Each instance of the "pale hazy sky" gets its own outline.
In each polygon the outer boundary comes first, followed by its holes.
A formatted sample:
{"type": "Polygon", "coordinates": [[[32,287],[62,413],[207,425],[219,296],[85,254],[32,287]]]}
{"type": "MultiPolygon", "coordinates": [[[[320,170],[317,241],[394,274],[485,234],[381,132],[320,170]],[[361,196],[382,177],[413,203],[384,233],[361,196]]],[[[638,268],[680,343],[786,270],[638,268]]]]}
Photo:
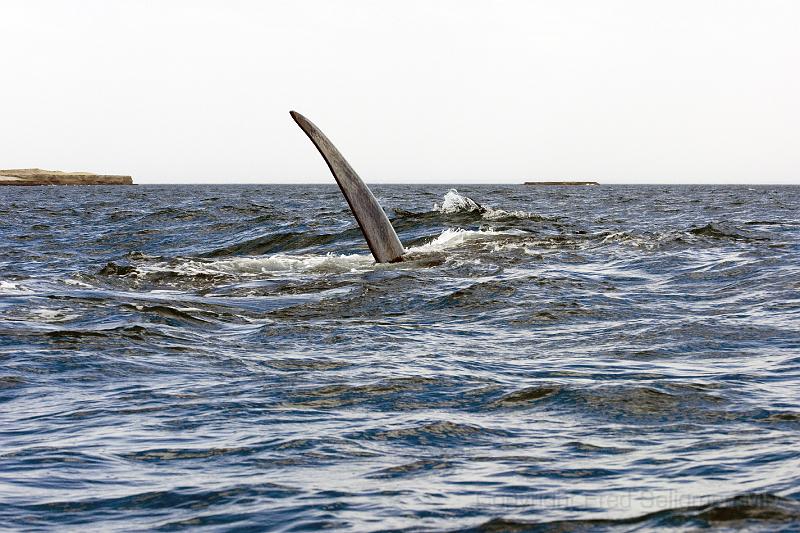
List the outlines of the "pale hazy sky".
{"type": "Polygon", "coordinates": [[[800,183],[800,1],[644,1],[555,0],[545,1],[377,1],[238,1],[0,0],[0,168],[32,167],[132,174],[137,182],[333,182],[322,159],[288,114],[290,108],[302,112],[323,129],[367,182],[519,182],[525,179],[592,178],[607,182],[711,182],[800,183]]]}

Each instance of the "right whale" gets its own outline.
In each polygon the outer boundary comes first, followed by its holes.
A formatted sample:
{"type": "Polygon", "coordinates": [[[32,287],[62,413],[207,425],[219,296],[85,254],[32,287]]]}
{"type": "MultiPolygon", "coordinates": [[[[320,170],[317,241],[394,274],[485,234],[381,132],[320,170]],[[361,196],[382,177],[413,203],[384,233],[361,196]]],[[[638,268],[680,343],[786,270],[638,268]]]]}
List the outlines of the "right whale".
{"type": "Polygon", "coordinates": [[[327,164],[347,202],[364,236],[375,261],[379,263],[389,263],[402,261],[405,250],[387,216],[370,190],[338,150],[319,128],[301,114],[290,110],[290,115],[315,145],[327,164]]]}

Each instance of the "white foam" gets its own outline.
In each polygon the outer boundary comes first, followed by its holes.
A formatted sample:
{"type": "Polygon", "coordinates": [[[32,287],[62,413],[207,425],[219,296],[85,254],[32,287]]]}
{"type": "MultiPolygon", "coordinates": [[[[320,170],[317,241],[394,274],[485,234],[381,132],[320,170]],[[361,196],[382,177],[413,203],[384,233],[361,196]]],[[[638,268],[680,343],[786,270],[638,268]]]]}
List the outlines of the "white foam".
{"type": "Polygon", "coordinates": [[[79,287],[88,288],[94,288],[93,286],[84,282],[78,280],[72,279],[66,279],[62,281],[67,285],[75,286],[79,287]]]}
{"type": "Polygon", "coordinates": [[[30,310],[31,316],[42,322],[64,322],[78,318],[79,315],[75,314],[67,313],[61,310],[50,309],[46,308],[36,308],[30,310]]]}
{"type": "MultiPolygon", "coordinates": [[[[654,235],[650,234],[646,235],[632,235],[625,232],[615,232],[604,237],[599,243],[600,245],[609,244],[617,244],[650,250],[656,249],[662,246],[666,242],[670,242],[681,236],[678,232],[667,232],[654,235]]],[[[588,247],[594,246],[592,241],[588,241],[582,245],[588,247]]]]}
{"type": "Polygon", "coordinates": [[[13,295],[32,294],[35,292],[30,289],[22,285],[6,281],[0,280],[0,295],[13,295]]]}
{"type": "Polygon", "coordinates": [[[482,232],[460,229],[447,229],[429,242],[423,245],[413,247],[406,249],[407,253],[421,253],[440,252],[450,248],[456,247],[461,245],[468,240],[476,237],[482,232]]]}
{"type": "Polygon", "coordinates": [[[497,209],[490,207],[486,207],[482,217],[487,220],[497,220],[511,217],[512,218],[518,218],[522,219],[527,218],[535,218],[538,216],[533,213],[520,210],[508,211],[501,209],[497,209]]]}
{"type": "Polygon", "coordinates": [[[630,240],[630,236],[625,232],[616,232],[610,234],[603,238],[600,244],[604,244],[608,242],[622,242],[630,240]]]}
{"type": "MultiPolygon", "coordinates": [[[[404,268],[404,262],[377,266],[371,254],[334,254],[301,254],[295,255],[281,254],[259,257],[237,257],[209,261],[189,259],[177,262],[146,264],[137,266],[136,270],[141,274],[170,272],[189,277],[199,275],[228,275],[248,277],[255,277],[265,274],[298,273],[321,274],[332,274],[364,271],[379,268],[404,268]]],[[[518,230],[498,231],[489,228],[479,230],[447,229],[426,244],[407,248],[405,253],[418,254],[441,252],[458,247],[470,242],[490,241],[502,236],[526,234],[518,230]]]]}
{"type": "Polygon", "coordinates": [[[481,206],[468,197],[459,194],[457,190],[453,188],[448,191],[443,198],[442,205],[434,204],[433,210],[443,213],[470,212],[481,210],[481,206]]]}
{"type": "Polygon", "coordinates": [[[436,202],[433,207],[433,210],[445,214],[449,214],[461,212],[470,212],[481,211],[482,217],[487,220],[497,220],[510,217],[515,218],[532,218],[538,216],[532,213],[520,210],[508,211],[502,209],[498,209],[485,205],[482,206],[470,198],[462,195],[455,189],[450,189],[444,196],[441,207],[436,202]]]}
{"type": "Polygon", "coordinates": [[[444,231],[438,236],[426,244],[406,249],[407,253],[423,253],[440,252],[457,247],[461,246],[468,242],[476,242],[492,240],[502,236],[525,234],[524,232],[511,230],[507,231],[497,231],[490,228],[479,230],[449,229],[444,231]]]}
{"type": "Polygon", "coordinates": [[[138,271],[144,273],[169,271],[188,276],[201,275],[250,275],[254,276],[265,273],[298,272],[321,273],[341,273],[360,270],[373,267],[374,261],[372,256],[364,254],[339,255],[331,254],[324,255],[314,254],[296,255],[276,254],[271,256],[259,257],[240,257],[208,261],[190,260],[177,264],[158,264],[137,267],[138,271]]]}

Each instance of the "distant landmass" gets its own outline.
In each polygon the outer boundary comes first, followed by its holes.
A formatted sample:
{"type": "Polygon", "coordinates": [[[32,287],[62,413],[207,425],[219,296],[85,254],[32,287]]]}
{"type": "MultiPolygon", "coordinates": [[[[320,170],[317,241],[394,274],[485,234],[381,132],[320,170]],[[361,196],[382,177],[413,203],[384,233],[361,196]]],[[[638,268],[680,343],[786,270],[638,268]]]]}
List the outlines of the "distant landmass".
{"type": "Polygon", "coordinates": [[[585,185],[599,185],[599,182],[591,181],[527,181],[523,183],[526,185],[551,185],[562,186],[585,185]]]}
{"type": "Polygon", "coordinates": [[[52,171],[35,168],[33,169],[16,169],[0,170],[0,185],[28,186],[39,185],[133,185],[132,176],[112,175],[102,175],[84,172],[72,172],[52,171]]]}

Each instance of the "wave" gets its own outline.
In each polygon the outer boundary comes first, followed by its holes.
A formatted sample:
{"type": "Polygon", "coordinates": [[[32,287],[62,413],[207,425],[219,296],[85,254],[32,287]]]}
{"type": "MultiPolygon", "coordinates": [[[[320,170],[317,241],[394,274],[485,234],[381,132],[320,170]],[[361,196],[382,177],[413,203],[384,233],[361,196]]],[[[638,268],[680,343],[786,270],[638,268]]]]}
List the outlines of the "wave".
{"type": "Polygon", "coordinates": [[[658,233],[650,233],[634,234],[623,231],[617,232],[604,232],[595,236],[600,239],[597,244],[601,245],[620,244],[648,250],[654,250],[665,246],[678,244],[689,244],[688,238],[685,232],[677,231],[658,233]]]}
{"type": "Polygon", "coordinates": [[[763,236],[759,236],[750,231],[745,231],[730,227],[728,224],[721,224],[712,222],[700,227],[693,227],[687,231],[691,235],[723,240],[748,241],[769,240],[769,238],[763,236]]]}
{"type": "MultiPolygon", "coordinates": [[[[463,248],[479,253],[502,253],[511,258],[517,248],[527,255],[534,255],[544,249],[580,249],[619,244],[646,249],[654,249],[670,246],[684,247],[704,242],[709,243],[720,240],[749,240],[753,232],[735,230],[725,225],[710,223],[700,227],[678,228],[672,231],[633,233],[622,231],[591,234],[575,229],[567,234],[564,227],[553,228],[515,227],[513,220],[525,219],[546,220],[532,213],[523,211],[508,211],[481,204],[451,188],[444,196],[440,205],[434,204],[433,211],[418,213],[395,210],[395,224],[405,237],[407,261],[391,265],[376,265],[370,253],[325,253],[333,243],[361,241],[359,228],[351,224],[340,232],[304,232],[296,228],[225,245],[195,256],[168,258],[131,253],[122,264],[109,263],[99,271],[99,275],[143,278],[152,283],[192,280],[216,283],[229,279],[258,277],[267,274],[342,274],[382,269],[424,268],[438,265],[455,258],[449,252],[463,248]],[[476,216],[480,220],[508,220],[511,224],[478,223],[476,216]],[[466,228],[452,226],[463,222],[466,228]],[[438,227],[432,236],[430,226],[438,227]],[[451,226],[441,229],[442,224],[451,226]]],[[[0,292],[20,290],[15,284],[0,284],[0,292]]]]}
{"type": "Polygon", "coordinates": [[[348,255],[322,254],[276,254],[265,257],[240,257],[216,260],[189,259],[136,267],[137,272],[144,275],[167,272],[180,276],[194,277],[198,276],[257,275],[267,273],[289,272],[340,273],[366,269],[372,267],[375,262],[370,254],[352,254],[348,255]]]}
{"type": "Polygon", "coordinates": [[[673,245],[680,245],[689,246],[701,244],[724,244],[731,241],[741,243],[767,241],[773,240],[774,235],[764,231],[745,230],[733,224],[711,222],[701,226],[693,226],[686,229],[677,229],[669,231],[657,232],[630,233],[625,231],[611,232],[603,232],[595,235],[595,241],[599,238],[599,245],[616,244],[622,244],[650,250],[673,245]]]}
{"type": "Polygon", "coordinates": [[[457,190],[453,188],[448,191],[443,198],[442,205],[434,204],[433,210],[442,213],[475,212],[483,212],[487,209],[468,197],[459,194],[457,190]]]}
{"type": "Polygon", "coordinates": [[[471,198],[460,194],[454,187],[448,191],[443,198],[441,205],[434,203],[433,207],[433,211],[442,214],[456,214],[473,213],[480,214],[483,219],[496,221],[512,219],[550,220],[546,218],[527,211],[519,210],[508,211],[480,204],[471,198]]]}
{"type": "Polygon", "coordinates": [[[66,311],[68,310],[43,308],[34,308],[29,311],[29,317],[31,321],[42,323],[50,323],[67,322],[79,318],[80,315],[66,311]]]}
{"type": "Polygon", "coordinates": [[[242,241],[218,248],[204,254],[203,257],[219,257],[235,255],[255,255],[292,250],[299,250],[329,244],[342,237],[354,237],[358,229],[352,228],[340,234],[315,234],[306,232],[294,231],[272,234],[242,241]]]}
{"type": "Polygon", "coordinates": [[[456,229],[446,229],[441,234],[424,244],[407,248],[406,251],[410,254],[440,252],[459,247],[470,242],[477,242],[493,240],[499,237],[525,235],[525,232],[514,230],[509,230],[501,231],[490,228],[478,230],[467,230],[458,228],[456,229]]]}
{"type": "MultiPolygon", "coordinates": [[[[350,223],[345,229],[322,232],[305,231],[297,227],[254,237],[241,234],[208,251],[198,254],[199,258],[223,258],[233,256],[243,257],[285,253],[286,257],[293,256],[292,252],[300,252],[329,247],[338,242],[344,242],[350,245],[355,241],[359,246],[363,243],[360,228],[350,223]]],[[[432,211],[416,213],[398,208],[394,210],[393,225],[399,233],[409,232],[417,235],[427,226],[437,226],[458,224],[471,225],[482,220],[512,223],[516,220],[551,220],[528,212],[519,210],[509,211],[479,204],[474,200],[458,193],[457,189],[451,189],[444,195],[441,205],[435,203],[432,211]]],[[[309,259],[310,263],[299,267],[293,263],[291,267],[276,254],[277,259],[264,266],[268,270],[315,270],[314,259],[309,259]]],[[[437,250],[451,242],[456,245],[472,238],[468,235],[455,235],[446,231],[435,243],[427,243],[437,250]]],[[[125,268],[117,265],[109,267],[108,274],[125,274],[121,271],[114,273],[114,269],[125,268]]],[[[412,247],[427,237],[411,238],[412,247]]],[[[408,241],[408,235],[404,240],[408,241]]]]}
{"type": "MultiPolygon", "coordinates": [[[[749,493],[696,506],[678,507],[649,513],[628,518],[612,519],[586,519],[539,522],[495,518],[475,528],[466,530],[475,532],[492,531],[520,532],[525,531],[604,531],[624,527],[626,531],[633,531],[629,527],[653,529],[675,529],[683,531],[687,528],[698,529],[712,528],[759,529],[775,531],[796,531],[800,521],[800,504],[796,500],[767,493],[749,493]]],[[[701,498],[707,501],[711,498],[701,498]]]]}
{"type": "Polygon", "coordinates": [[[474,424],[459,423],[450,421],[430,421],[399,425],[394,427],[365,430],[353,436],[359,440],[368,441],[381,441],[386,442],[399,441],[411,445],[434,446],[438,444],[456,441],[462,446],[475,445],[480,445],[491,437],[498,436],[507,436],[507,432],[474,424]]]}
{"type": "Polygon", "coordinates": [[[23,285],[11,282],[0,280],[0,295],[27,295],[32,294],[35,292],[27,287],[23,285]]]}
{"type": "Polygon", "coordinates": [[[427,237],[421,245],[406,247],[407,261],[390,264],[376,264],[371,254],[291,254],[279,253],[262,257],[248,256],[213,259],[205,257],[150,261],[145,255],[142,263],[120,264],[110,262],[99,271],[98,275],[109,276],[154,277],[219,278],[285,273],[332,274],[372,270],[377,268],[392,269],[432,265],[425,260],[425,256],[459,248],[469,243],[491,241],[501,237],[524,235],[525,232],[512,230],[498,231],[489,228],[480,230],[446,229],[433,238],[427,237]]]}

